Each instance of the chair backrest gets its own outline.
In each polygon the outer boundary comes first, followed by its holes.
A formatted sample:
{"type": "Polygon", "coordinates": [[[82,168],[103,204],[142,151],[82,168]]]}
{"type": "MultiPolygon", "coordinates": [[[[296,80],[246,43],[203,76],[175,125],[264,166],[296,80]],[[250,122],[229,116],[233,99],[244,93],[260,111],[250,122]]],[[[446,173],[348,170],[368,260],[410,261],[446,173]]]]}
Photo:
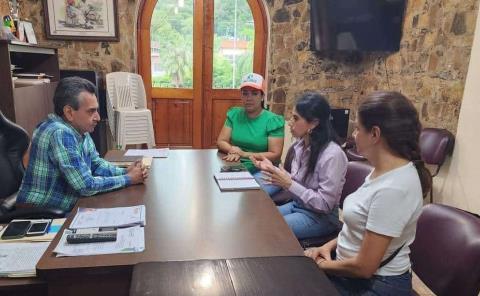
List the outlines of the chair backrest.
{"type": "Polygon", "coordinates": [[[472,214],[452,207],[438,204],[427,204],[423,209],[417,225],[416,238],[410,247],[411,253],[412,268],[422,281],[437,295],[477,295],[480,291],[480,219],[472,214]]]}
{"type": "Polygon", "coordinates": [[[343,188],[340,200],[339,207],[343,209],[343,203],[346,197],[357,190],[364,182],[369,173],[372,171],[373,167],[366,162],[362,161],[349,161],[348,164],[346,176],[346,180],[343,188]]]}
{"type": "Polygon", "coordinates": [[[28,148],[30,139],[27,132],[21,127],[12,122],[5,117],[0,110],[0,168],[1,174],[0,199],[2,199],[18,191],[24,174],[24,169],[22,161],[23,156],[28,148]]]}
{"type": "Polygon", "coordinates": [[[447,155],[451,154],[453,150],[454,142],[454,137],[452,133],[445,129],[431,128],[425,128],[421,131],[419,142],[421,153],[422,159],[428,164],[434,165],[441,166],[445,160],[447,155]]]}
{"type": "Polygon", "coordinates": [[[125,110],[146,109],[146,96],[142,78],[140,75],[134,73],[122,72],[115,72],[106,74],[106,85],[108,97],[111,101],[111,103],[116,110],[125,110]]]}

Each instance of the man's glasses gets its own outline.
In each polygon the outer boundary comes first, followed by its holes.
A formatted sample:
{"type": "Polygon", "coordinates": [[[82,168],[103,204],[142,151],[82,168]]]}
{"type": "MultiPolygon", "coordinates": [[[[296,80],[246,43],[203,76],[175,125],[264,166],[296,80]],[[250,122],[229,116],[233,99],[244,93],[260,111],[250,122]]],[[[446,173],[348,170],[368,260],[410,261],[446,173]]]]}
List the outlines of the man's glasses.
{"type": "Polygon", "coordinates": [[[253,96],[257,96],[261,94],[261,91],[257,90],[251,90],[253,91],[246,90],[242,90],[241,92],[241,96],[244,97],[253,96]]]}

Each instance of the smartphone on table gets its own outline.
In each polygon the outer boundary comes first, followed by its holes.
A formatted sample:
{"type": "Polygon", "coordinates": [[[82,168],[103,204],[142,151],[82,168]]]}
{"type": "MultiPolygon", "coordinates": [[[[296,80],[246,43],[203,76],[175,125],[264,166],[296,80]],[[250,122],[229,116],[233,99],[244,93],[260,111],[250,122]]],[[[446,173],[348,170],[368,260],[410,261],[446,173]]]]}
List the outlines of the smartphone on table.
{"type": "Polygon", "coordinates": [[[2,240],[14,239],[21,238],[25,236],[31,225],[31,221],[22,220],[20,221],[11,221],[3,233],[1,237],[2,240]]]}
{"type": "Polygon", "coordinates": [[[26,234],[26,236],[36,236],[43,235],[47,233],[51,222],[51,220],[39,220],[35,221],[32,221],[31,225],[26,234]]]}

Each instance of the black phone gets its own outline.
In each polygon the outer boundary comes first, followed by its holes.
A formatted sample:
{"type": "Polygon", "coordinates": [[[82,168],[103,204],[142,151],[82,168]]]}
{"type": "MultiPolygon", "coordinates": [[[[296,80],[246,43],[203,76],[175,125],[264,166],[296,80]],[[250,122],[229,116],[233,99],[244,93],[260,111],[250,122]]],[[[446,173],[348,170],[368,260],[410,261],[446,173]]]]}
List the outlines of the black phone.
{"type": "Polygon", "coordinates": [[[30,221],[13,221],[11,222],[10,222],[2,235],[1,239],[6,240],[11,239],[22,238],[27,232],[30,227],[31,223],[30,221]]]}
{"type": "Polygon", "coordinates": [[[43,235],[48,232],[48,229],[50,225],[50,221],[48,220],[46,221],[40,221],[32,222],[32,223],[26,234],[26,236],[36,236],[43,235]]]}
{"type": "Polygon", "coordinates": [[[238,172],[245,171],[247,170],[245,166],[241,164],[237,165],[226,165],[221,167],[221,172],[238,172]]]}

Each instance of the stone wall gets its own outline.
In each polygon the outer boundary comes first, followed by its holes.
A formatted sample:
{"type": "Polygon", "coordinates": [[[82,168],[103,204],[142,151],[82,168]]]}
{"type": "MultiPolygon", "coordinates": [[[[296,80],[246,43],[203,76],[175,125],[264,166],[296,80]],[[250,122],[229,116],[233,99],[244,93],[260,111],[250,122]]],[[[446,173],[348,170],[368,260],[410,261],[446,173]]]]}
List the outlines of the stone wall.
{"type": "MultiPolygon", "coordinates": [[[[415,102],[425,126],[444,127],[455,133],[473,37],[478,1],[474,0],[409,0],[404,23],[403,34],[400,51],[393,54],[368,54],[325,56],[316,55],[309,51],[309,0],[265,0],[271,19],[270,54],[268,58],[269,96],[273,103],[273,111],[290,115],[295,97],[306,90],[317,90],[327,95],[334,106],[351,108],[354,112],[363,95],[378,89],[385,89],[401,91],[415,102]]],[[[98,42],[54,41],[45,39],[43,11],[43,1],[35,0],[21,0],[20,17],[30,19],[33,23],[39,43],[59,47],[60,67],[66,69],[86,69],[97,70],[102,74],[112,71],[132,71],[136,70],[135,49],[135,11],[137,0],[118,0],[120,35],[120,42],[98,42]]],[[[8,13],[7,1],[0,1],[0,13],[8,13]]]]}
{"type": "Polygon", "coordinates": [[[287,117],[292,109],[295,97],[307,90],[315,90],[327,95],[333,106],[351,108],[355,117],[355,110],[363,96],[374,90],[397,90],[413,100],[420,113],[424,126],[443,127],[455,132],[461,103],[472,43],[478,6],[478,0],[408,0],[404,24],[400,51],[392,54],[317,55],[309,51],[310,16],[308,0],[266,0],[271,18],[271,38],[269,72],[270,99],[273,100],[273,108],[278,112],[285,111],[287,117]]]}

